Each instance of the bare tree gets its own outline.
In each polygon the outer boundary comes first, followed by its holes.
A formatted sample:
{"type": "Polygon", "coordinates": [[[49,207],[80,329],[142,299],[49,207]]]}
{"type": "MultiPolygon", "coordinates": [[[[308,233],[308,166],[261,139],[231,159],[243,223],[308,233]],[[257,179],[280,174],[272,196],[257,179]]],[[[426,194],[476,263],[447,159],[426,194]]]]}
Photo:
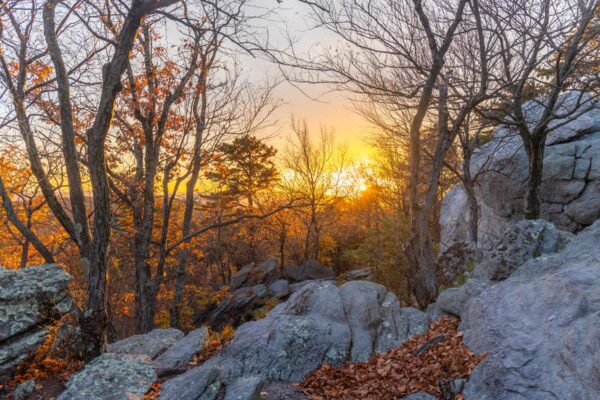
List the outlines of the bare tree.
{"type": "Polygon", "coordinates": [[[333,205],[344,195],[343,174],[347,156],[343,148],[335,149],[333,134],[324,127],[321,127],[321,134],[317,143],[312,140],[306,121],[292,120],[292,126],[294,135],[288,146],[284,151],[283,156],[284,177],[282,183],[283,189],[290,198],[298,200],[306,204],[306,206],[296,211],[304,215],[303,221],[305,226],[304,261],[310,258],[318,259],[319,253],[319,244],[323,228],[332,218],[333,205]]]}
{"type": "MultiPolygon", "coordinates": [[[[2,84],[10,94],[19,132],[27,149],[30,165],[48,205],[65,230],[78,246],[82,262],[88,273],[88,296],[86,308],[80,321],[88,358],[98,354],[105,343],[106,313],[106,269],[110,232],[111,210],[110,193],[104,146],[111,123],[116,96],[122,90],[121,77],[129,62],[129,56],[143,17],[179,2],[175,0],[132,0],[128,9],[108,2],[99,7],[95,2],[62,2],[50,0],[41,5],[36,1],[2,3],[1,48],[0,63],[2,84]],[[71,216],[58,198],[46,171],[37,144],[29,110],[35,106],[47,111],[47,119],[59,126],[64,165],[69,184],[71,216]],[[83,74],[91,69],[92,61],[100,62],[106,54],[108,61],[103,63],[101,81],[89,125],[76,127],[85,130],[85,134],[76,130],[73,106],[73,84],[82,82],[81,76],[74,80],[74,74],[83,74]],[[85,138],[87,152],[86,162],[89,170],[94,208],[92,233],[89,232],[82,177],[76,141],[77,136],[85,138]],[[59,37],[66,38],[74,30],[89,33],[89,40],[99,43],[82,52],[74,52],[59,45],[59,37]],[[100,13],[119,19],[119,28],[111,39],[93,17],[100,13]],[[42,24],[43,38],[35,32],[42,24]],[[43,97],[54,92],[55,96],[43,97]],[[60,13],[55,12],[60,5],[60,13]],[[46,68],[49,63],[53,69],[46,68]],[[49,57],[48,63],[43,62],[49,57]]],[[[74,42],[66,39],[65,44],[74,42]]]]}
{"type": "Polygon", "coordinates": [[[303,74],[290,76],[296,80],[314,82],[328,82],[355,93],[359,102],[370,102],[370,120],[393,134],[405,136],[406,156],[408,163],[406,196],[408,201],[407,207],[410,218],[410,235],[405,247],[406,254],[412,268],[413,290],[419,304],[424,307],[438,295],[435,279],[433,245],[429,227],[433,207],[438,197],[438,184],[446,156],[465,119],[476,106],[488,98],[487,43],[477,0],[452,2],[394,1],[373,2],[367,1],[323,1],[311,2],[318,24],[337,34],[348,46],[304,60],[296,56],[281,60],[285,64],[301,68],[303,74]],[[454,40],[468,35],[476,59],[468,64],[453,65],[453,61],[461,61],[459,45],[454,40]],[[425,177],[423,163],[424,141],[435,143],[427,157],[431,163],[425,177]],[[471,80],[459,70],[463,67],[472,69],[471,80]]]}
{"type": "Polygon", "coordinates": [[[527,187],[525,210],[525,218],[536,219],[540,214],[539,190],[542,178],[544,151],[548,134],[564,125],[585,111],[589,98],[583,94],[595,81],[595,76],[584,75],[578,80],[572,79],[579,66],[584,64],[592,51],[597,52],[596,46],[588,46],[599,34],[597,26],[590,30],[590,24],[597,12],[599,4],[597,0],[557,2],[545,0],[523,2],[513,0],[506,2],[486,2],[483,8],[486,16],[494,21],[494,33],[498,38],[501,50],[503,69],[502,79],[506,88],[503,103],[508,107],[508,115],[504,118],[497,118],[497,121],[516,130],[522,139],[529,163],[529,175],[527,187]],[[561,104],[559,94],[570,88],[581,90],[580,95],[570,100],[571,104],[561,104]],[[533,109],[542,109],[539,114],[533,109]]]}

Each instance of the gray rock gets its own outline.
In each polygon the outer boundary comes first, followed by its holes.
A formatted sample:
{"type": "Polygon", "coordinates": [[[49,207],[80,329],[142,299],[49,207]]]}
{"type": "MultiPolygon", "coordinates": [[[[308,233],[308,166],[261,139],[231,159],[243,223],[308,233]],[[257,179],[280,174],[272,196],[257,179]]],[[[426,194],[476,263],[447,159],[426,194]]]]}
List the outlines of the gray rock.
{"type": "Polygon", "coordinates": [[[475,244],[471,242],[455,242],[439,255],[435,264],[437,283],[447,287],[454,285],[458,278],[473,267],[477,259],[477,249],[475,244]]]}
{"type": "Polygon", "coordinates": [[[238,289],[229,295],[231,297],[224,299],[219,305],[212,305],[210,308],[196,317],[195,324],[197,326],[207,325],[218,330],[227,325],[236,326],[246,321],[254,319],[254,311],[262,307],[267,296],[267,289],[265,285],[260,284],[252,287],[245,287],[238,289]]]}
{"type": "Polygon", "coordinates": [[[298,381],[326,362],[337,366],[347,359],[351,338],[350,329],[348,325],[339,291],[333,284],[327,283],[307,285],[292,295],[288,301],[277,306],[263,319],[246,323],[239,327],[231,343],[217,355],[207,362],[221,367],[229,380],[242,376],[263,376],[269,379],[288,381],[298,381]]]}
{"type": "Polygon", "coordinates": [[[87,400],[91,399],[100,400],[142,400],[145,394],[157,378],[149,356],[106,353],[91,361],[83,370],[71,377],[67,384],[66,390],[59,396],[57,400],[87,400]]]}
{"type": "Polygon", "coordinates": [[[200,328],[190,332],[184,337],[175,342],[170,348],[155,359],[154,364],[157,369],[168,369],[185,367],[192,359],[203,347],[206,342],[208,331],[206,328],[200,328]]]}
{"type": "Polygon", "coordinates": [[[315,260],[309,260],[301,265],[297,265],[291,264],[286,267],[286,276],[290,282],[301,282],[309,280],[330,279],[334,279],[336,275],[332,268],[324,265],[315,260]]]}
{"type": "Polygon", "coordinates": [[[373,351],[373,347],[379,332],[378,331],[381,319],[381,305],[386,295],[387,291],[383,286],[375,284],[371,285],[365,285],[359,281],[354,281],[346,284],[339,290],[344,309],[352,311],[347,314],[348,323],[351,331],[352,338],[351,349],[351,360],[364,362],[368,360],[373,351]]]}
{"type": "Polygon", "coordinates": [[[600,220],[581,232],[562,249],[554,253],[531,258],[513,272],[507,279],[489,286],[470,299],[461,314],[465,344],[476,353],[489,352],[488,357],[475,369],[465,389],[465,399],[481,400],[504,399],[549,400],[570,399],[588,400],[597,399],[600,392],[600,383],[597,373],[600,369],[600,270],[600,220]]]}
{"type": "MultiPolygon", "coordinates": [[[[206,376],[208,369],[215,368],[220,372],[218,382],[228,388],[241,378],[260,378],[266,381],[297,382],[325,363],[336,366],[350,360],[366,360],[376,352],[381,352],[399,346],[410,337],[427,330],[428,318],[423,312],[410,308],[402,308],[393,293],[387,292],[383,286],[364,281],[352,281],[338,288],[335,281],[312,281],[293,293],[287,301],[278,305],[263,319],[246,323],[238,328],[230,344],[203,364],[166,383],[170,398],[187,398],[180,393],[195,384],[195,380],[206,376]]],[[[214,377],[209,380],[216,381],[214,377]]]]}
{"type": "Polygon", "coordinates": [[[112,353],[138,355],[146,355],[152,359],[163,353],[184,336],[183,332],[174,328],[166,329],[155,329],[148,333],[140,335],[135,335],[113,343],[108,345],[108,350],[112,353]]]}
{"type": "MultiPolygon", "coordinates": [[[[553,126],[564,125],[549,134],[546,143],[543,174],[540,193],[541,201],[541,218],[551,221],[559,229],[577,233],[600,217],[600,102],[585,94],[584,104],[567,119],[551,122],[553,126]]],[[[493,248],[497,239],[510,227],[523,218],[528,170],[528,161],[520,138],[516,131],[503,126],[498,126],[489,142],[477,149],[473,155],[470,167],[472,176],[476,177],[476,196],[481,209],[478,227],[479,247],[485,249],[493,248]]],[[[441,234],[441,249],[444,250],[453,243],[470,241],[467,232],[469,214],[465,195],[461,185],[450,190],[443,202],[440,216],[441,234]]],[[[522,106],[533,123],[539,116],[542,109],[539,104],[539,98],[522,106]]],[[[569,109],[575,107],[579,94],[575,92],[562,94],[559,108],[569,109]]]]}
{"type": "Polygon", "coordinates": [[[288,383],[278,382],[271,382],[265,386],[262,390],[262,400],[309,400],[300,390],[288,383]]]}
{"type": "Polygon", "coordinates": [[[67,287],[72,278],[58,265],[52,264],[40,266],[29,267],[19,270],[0,269],[0,383],[10,378],[16,367],[30,356],[46,340],[48,332],[46,327],[58,320],[72,309],[72,302],[69,296],[67,287]]]}
{"type": "Polygon", "coordinates": [[[431,303],[427,308],[425,313],[429,320],[430,321],[435,321],[445,316],[449,315],[449,314],[442,310],[438,303],[437,302],[435,303],[431,303]]]}
{"type": "Polygon", "coordinates": [[[599,180],[588,183],[583,192],[579,197],[569,204],[565,206],[565,214],[570,217],[579,224],[584,225],[588,225],[600,218],[600,207],[597,206],[600,204],[600,180],[599,180]]]}
{"type": "Polygon", "coordinates": [[[284,279],[281,279],[276,281],[269,286],[267,290],[267,294],[272,297],[283,298],[287,297],[290,293],[290,286],[288,281],[284,279]]]}
{"type": "Polygon", "coordinates": [[[300,290],[309,285],[312,285],[316,283],[324,283],[328,282],[330,283],[334,283],[334,279],[322,279],[318,280],[312,280],[295,283],[290,284],[290,289],[291,293],[294,293],[300,290]]]}
{"type": "Polygon", "coordinates": [[[572,240],[573,234],[555,229],[554,225],[546,221],[540,220],[524,220],[519,222],[507,231],[504,237],[475,269],[472,276],[486,280],[502,280],[507,278],[520,266],[528,260],[534,257],[538,257],[544,254],[551,254],[561,250],[572,240]]]}
{"type": "Polygon", "coordinates": [[[29,396],[35,389],[35,379],[31,379],[27,381],[20,384],[15,388],[13,396],[13,400],[26,400],[29,396]]]}
{"type": "Polygon", "coordinates": [[[401,398],[401,400],[436,400],[437,398],[438,397],[433,396],[428,393],[424,392],[418,392],[401,398]]]}
{"type": "Polygon", "coordinates": [[[160,393],[159,400],[215,400],[221,391],[223,384],[220,371],[217,367],[201,365],[187,372],[162,384],[160,393]]]}
{"type": "Polygon", "coordinates": [[[338,281],[343,282],[348,282],[358,280],[375,281],[375,277],[371,268],[364,268],[360,269],[348,271],[338,277],[338,281]]]}
{"type": "Polygon", "coordinates": [[[468,230],[470,216],[468,210],[467,196],[462,185],[455,185],[447,192],[441,204],[441,212],[439,221],[441,241],[440,244],[440,253],[444,252],[455,243],[460,242],[462,243],[470,241],[468,230]]]}
{"type": "Polygon", "coordinates": [[[471,278],[463,285],[459,287],[446,289],[439,295],[436,304],[436,309],[444,313],[454,315],[460,317],[467,304],[472,298],[477,296],[488,287],[488,283],[475,278],[471,278]]]}
{"type": "Polygon", "coordinates": [[[267,286],[277,280],[277,259],[271,258],[257,265],[252,263],[243,267],[239,271],[232,275],[230,282],[230,289],[235,290],[244,287],[250,287],[262,284],[267,286]]]}
{"type": "Polygon", "coordinates": [[[264,379],[257,377],[243,377],[236,380],[228,386],[225,393],[224,400],[261,400],[261,389],[265,383],[264,379]]]}

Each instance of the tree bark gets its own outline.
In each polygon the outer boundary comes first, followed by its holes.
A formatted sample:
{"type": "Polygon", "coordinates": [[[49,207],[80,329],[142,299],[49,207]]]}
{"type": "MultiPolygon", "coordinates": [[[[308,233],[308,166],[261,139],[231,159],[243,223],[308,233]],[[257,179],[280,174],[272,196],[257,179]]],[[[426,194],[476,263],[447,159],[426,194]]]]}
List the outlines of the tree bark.
{"type": "Polygon", "coordinates": [[[469,211],[469,226],[468,228],[469,238],[472,242],[477,243],[478,239],[479,206],[475,193],[474,184],[470,171],[471,152],[470,149],[463,148],[465,152],[462,165],[463,173],[462,183],[466,193],[469,211]]]}
{"type": "Polygon", "coordinates": [[[540,216],[540,205],[541,205],[539,189],[542,181],[543,169],[543,162],[545,150],[545,144],[546,134],[541,137],[531,137],[531,140],[526,145],[529,169],[526,198],[525,219],[538,219],[540,216]]]}
{"type": "Polygon", "coordinates": [[[44,26],[44,33],[50,56],[56,72],[57,87],[60,115],[60,123],[62,134],[62,148],[65,164],[76,238],[82,263],[85,271],[89,269],[90,251],[90,245],[91,241],[83,188],[77,151],[75,143],[75,131],[73,121],[70,87],[68,76],[56,35],[55,18],[55,8],[58,0],[50,0],[45,4],[43,12],[44,26]]]}

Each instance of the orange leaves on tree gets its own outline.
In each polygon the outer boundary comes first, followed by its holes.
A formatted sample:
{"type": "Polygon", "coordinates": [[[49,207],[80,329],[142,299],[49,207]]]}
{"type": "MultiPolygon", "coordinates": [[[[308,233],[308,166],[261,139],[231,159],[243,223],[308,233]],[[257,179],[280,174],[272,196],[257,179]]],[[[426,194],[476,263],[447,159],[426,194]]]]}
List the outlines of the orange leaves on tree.
{"type": "MultiPolygon", "coordinates": [[[[428,332],[410,339],[398,348],[375,356],[366,363],[346,363],[340,369],[325,365],[307,377],[300,385],[301,390],[312,400],[331,400],[335,399],[354,400],[391,400],[414,393],[424,391],[437,396],[441,395],[439,384],[454,379],[467,379],[473,370],[487,355],[475,355],[462,342],[463,333],[458,330],[459,321],[448,316],[432,323],[428,332]]],[[[463,399],[460,394],[457,399],[463,399]]]]}

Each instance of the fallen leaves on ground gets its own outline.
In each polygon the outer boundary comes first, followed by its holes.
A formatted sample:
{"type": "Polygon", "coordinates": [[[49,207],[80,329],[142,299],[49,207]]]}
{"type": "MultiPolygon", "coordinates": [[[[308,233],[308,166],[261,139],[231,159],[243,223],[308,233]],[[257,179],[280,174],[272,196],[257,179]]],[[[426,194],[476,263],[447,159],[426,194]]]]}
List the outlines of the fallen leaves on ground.
{"type": "MultiPolygon", "coordinates": [[[[409,339],[400,347],[378,355],[363,363],[346,363],[339,368],[325,365],[308,376],[300,385],[300,389],[312,400],[332,400],[336,399],[353,400],[390,400],[422,391],[427,392],[435,396],[441,396],[439,383],[454,379],[467,379],[475,367],[485,358],[487,354],[475,355],[462,342],[463,333],[458,331],[459,319],[445,317],[432,323],[426,333],[409,339]]],[[[462,394],[456,398],[461,400],[462,394]]]]}

